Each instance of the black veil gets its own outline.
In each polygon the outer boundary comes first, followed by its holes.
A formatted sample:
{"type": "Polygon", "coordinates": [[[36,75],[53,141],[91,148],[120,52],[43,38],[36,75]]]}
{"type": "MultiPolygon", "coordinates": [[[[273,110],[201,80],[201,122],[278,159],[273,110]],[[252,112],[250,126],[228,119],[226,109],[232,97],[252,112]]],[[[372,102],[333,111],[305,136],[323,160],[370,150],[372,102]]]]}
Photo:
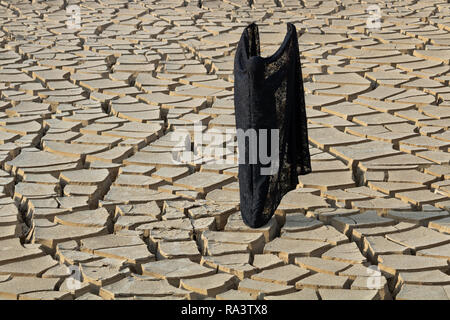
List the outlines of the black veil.
{"type": "Polygon", "coordinates": [[[254,23],[244,29],[236,50],[234,68],[234,100],[239,152],[239,167],[240,207],[243,220],[249,226],[254,228],[262,226],[267,223],[274,213],[284,195],[298,185],[298,175],[304,175],[311,172],[304,93],[297,34],[295,26],[288,22],[285,39],[277,51],[270,57],[260,57],[259,29],[254,23]],[[266,147],[272,160],[269,164],[262,160],[260,154],[265,154],[266,147]],[[258,156],[256,162],[253,155],[256,149],[258,156]],[[278,129],[278,135],[270,129],[278,129]],[[267,135],[262,129],[267,129],[267,135]]]}

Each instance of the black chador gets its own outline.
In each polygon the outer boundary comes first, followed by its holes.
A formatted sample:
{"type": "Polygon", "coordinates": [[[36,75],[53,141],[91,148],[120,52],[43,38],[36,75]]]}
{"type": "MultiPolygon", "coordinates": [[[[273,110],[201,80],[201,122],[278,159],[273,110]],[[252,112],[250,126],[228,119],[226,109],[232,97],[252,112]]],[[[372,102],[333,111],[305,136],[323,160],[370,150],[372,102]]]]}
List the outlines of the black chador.
{"type": "Polygon", "coordinates": [[[234,101],[239,153],[239,167],[240,207],[243,220],[249,226],[254,228],[264,226],[273,215],[283,196],[289,191],[294,189],[298,183],[298,175],[304,175],[311,172],[311,166],[309,149],[303,83],[296,27],[288,22],[286,36],[278,50],[270,57],[261,57],[260,52],[259,31],[257,25],[253,23],[244,30],[237,48],[234,65],[234,101]]]}

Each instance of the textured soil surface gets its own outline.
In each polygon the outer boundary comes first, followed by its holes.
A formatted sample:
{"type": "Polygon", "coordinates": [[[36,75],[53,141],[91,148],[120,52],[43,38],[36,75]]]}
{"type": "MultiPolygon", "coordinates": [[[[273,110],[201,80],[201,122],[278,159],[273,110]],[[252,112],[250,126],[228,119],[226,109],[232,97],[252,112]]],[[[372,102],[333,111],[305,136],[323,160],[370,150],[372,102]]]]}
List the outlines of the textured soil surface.
{"type": "Polygon", "coordinates": [[[242,1],[122,0],[66,0],[32,1],[0,0],[0,299],[324,299],[450,299],[450,85],[450,5],[444,0],[378,2],[271,0],[242,1]],[[299,185],[285,196],[269,224],[256,230],[246,227],[240,215],[233,93],[233,55],[244,27],[255,20],[259,26],[263,57],[272,55],[285,38],[287,21],[294,23],[298,31],[307,110],[312,173],[299,177],[299,185]]]}

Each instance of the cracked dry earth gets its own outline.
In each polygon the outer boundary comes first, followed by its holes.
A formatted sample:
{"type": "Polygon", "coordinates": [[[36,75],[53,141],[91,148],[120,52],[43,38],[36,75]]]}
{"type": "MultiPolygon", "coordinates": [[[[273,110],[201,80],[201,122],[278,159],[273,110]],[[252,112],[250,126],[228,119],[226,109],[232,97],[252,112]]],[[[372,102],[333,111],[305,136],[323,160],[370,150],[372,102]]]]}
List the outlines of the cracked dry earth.
{"type": "Polygon", "coordinates": [[[0,298],[10,299],[450,299],[450,219],[450,133],[450,5],[444,0],[410,1],[379,1],[383,21],[379,30],[367,29],[368,3],[357,1],[255,0],[251,6],[235,0],[204,1],[200,9],[196,1],[166,0],[129,1],[125,0],[35,1],[0,0],[0,159],[1,163],[0,232],[0,298]],[[201,122],[204,134],[223,134],[234,126],[233,83],[233,61],[235,48],[244,27],[254,20],[260,25],[263,56],[275,52],[284,38],[287,21],[295,24],[299,34],[313,173],[299,177],[298,188],[284,197],[269,225],[251,230],[240,220],[237,166],[217,163],[221,156],[236,157],[236,140],[227,141],[232,148],[216,156],[206,144],[194,146],[197,152],[188,163],[175,163],[171,152],[181,149],[174,136],[185,129],[193,133],[194,123],[201,122]],[[81,14],[81,29],[68,29],[66,6],[79,5],[81,14]]]}

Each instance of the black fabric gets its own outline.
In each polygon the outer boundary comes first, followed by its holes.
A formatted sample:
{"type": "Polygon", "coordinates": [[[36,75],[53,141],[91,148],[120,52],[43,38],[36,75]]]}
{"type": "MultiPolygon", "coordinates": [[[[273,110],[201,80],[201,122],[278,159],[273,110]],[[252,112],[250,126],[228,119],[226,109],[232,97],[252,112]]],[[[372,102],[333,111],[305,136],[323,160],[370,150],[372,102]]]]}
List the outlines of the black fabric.
{"type": "MultiPolygon", "coordinates": [[[[261,136],[258,129],[279,129],[279,170],[271,175],[261,175],[261,169],[269,166],[262,164],[259,156],[255,164],[249,163],[249,148],[250,139],[238,140],[239,154],[240,159],[239,164],[240,209],[243,220],[248,226],[255,228],[265,225],[273,215],[283,196],[298,185],[298,175],[304,175],[310,173],[311,169],[303,84],[296,27],[289,22],[287,26],[287,33],[283,42],[279,48],[272,56],[264,58],[260,56],[259,31],[257,25],[253,23],[246,28],[243,32],[236,51],[234,65],[234,95],[236,128],[245,131],[249,129],[256,129],[258,142],[256,148],[260,149],[261,136]],[[245,164],[241,158],[245,156],[245,164]]],[[[271,150],[270,146],[266,149],[271,150]]]]}

